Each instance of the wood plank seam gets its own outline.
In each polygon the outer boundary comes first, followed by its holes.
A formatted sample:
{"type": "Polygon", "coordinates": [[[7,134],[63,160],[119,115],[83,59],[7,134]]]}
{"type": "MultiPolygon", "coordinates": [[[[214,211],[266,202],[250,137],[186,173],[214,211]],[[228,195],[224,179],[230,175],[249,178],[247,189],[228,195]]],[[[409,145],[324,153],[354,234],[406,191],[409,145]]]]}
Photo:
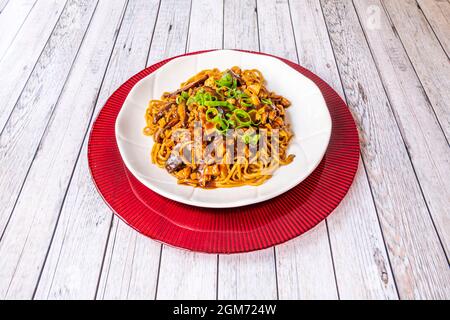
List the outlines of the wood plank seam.
{"type": "MultiPolygon", "coordinates": [[[[154,34],[156,27],[158,21],[160,8],[161,6],[161,2],[162,0],[159,1],[158,9],[153,29],[152,36],[149,46],[148,52],[146,57],[147,65],[148,67],[148,63],[152,46],[154,34]]],[[[163,248],[163,244],[160,245],[160,250],[159,257],[157,274],[155,291],[154,300],[156,300],[157,296],[159,282],[159,278],[161,265],[162,254],[163,248]]],[[[100,271],[99,282],[101,277],[101,272],[100,271]]],[[[191,8],[192,6],[192,0],[191,1],[191,8]]],[[[186,41],[186,47],[187,45],[187,39],[186,41]]],[[[188,27],[189,29],[189,25],[188,23],[188,27]]]]}
{"type": "MultiPolygon", "coordinates": [[[[68,182],[62,202],[59,210],[57,223],[55,225],[51,240],[49,245],[43,265],[40,272],[38,281],[37,281],[33,295],[33,300],[36,293],[47,259],[50,249],[58,224],[59,220],[65,201],[69,188],[69,186],[72,180],[79,158],[81,154],[82,148],[80,147],[76,161],[74,163],[70,178],[68,182]]],[[[128,3],[128,0],[122,12],[119,26],[115,33],[115,38],[108,61],[107,66],[103,75],[97,95],[95,101],[93,105],[92,111],[89,123],[92,123],[95,109],[106,74],[113,52],[117,39],[118,34],[121,26],[128,3]]],[[[89,130],[89,125],[88,125],[81,145],[83,145],[85,140],[88,136],[89,130]]],[[[98,289],[98,283],[97,285],[97,291],[98,289]]]]}
{"type": "MultiPolygon", "coordinates": [[[[274,267],[275,273],[276,298],[279,300],[279,295],[280,297],[279,290],[278,276],[277,267],[276,246],[273,246],[274,267]]],[[[256,20],[258,32],[258,47],[260,52],[261,50],[261,41],[260,36],[261,38],[259,26],[258,9],[258,1],[256,0],[255,1],[256,20]]],[[[295,35],[293,33],[294,40],[294,44],[295,42],[295,35]]],[[[224,28],[223,33],[225,33],[225,29],[224,28]]],[[[292,23],[292,18],[291,20],[291,25],[292,23]]],[[[225,10],[225,6],[224,4],[224,8],[225,10]]]]}
{"type": "MultiPolygon", "coordinates": [[[[21,23],[19,27],[15,33],[12,39],[11,40],[10,44],[8,46],[6,50],[5,48],[4,54],[0,56],[0,62],[1,62],[4,56],[7,52],[11,45],[14,41],[27,19],[37,2],[37,0],[33,3],[33,4],[25,17],[21,23]]],[[[0,11],[0,15],[2,12],[4,11],[0,11]]]]}
{"type": "MultiPolygon", "coordinates": [[[[82,148],[80,147],[77,158],[73,166],[70,178],[65,191],[63,199],[60,206],[57,221],[54,228],[53,232],[43,264],[39,274],[38,280],[35,287],[32,298],[34,300],[36,293],[47,259],[48,255],[50,251],[58,224],[68,191],[69,191],[69,186],[71,182],[79,159],[81,155],[82,148]]],[[[119,28],[116,30],[114,44],[111,51],[107,65],[109,66],[110,61],[112,56],[114,47],[117,40],[117,36],[119,32],[124,16],[128,4],[128,0],[124,8],[122,14],[119,28]]],[[[89,123],[93,121],[95,106],[97,103],[106,73],[107,68],[106,67],[95,101],[93,105],[91,116],[89,123]]],[[[89,126],[87,126],[85,134],[81,145],[83,145],[89,133],[89,126]]],[[[95,9],[91,19],[91,21],[95,13],[95,9]]],[[[81,47],[83,42],[80,42],[80,49],[81,47]]],[[[89,30],[89,26],[85,31],[89,30]]],[[[55,106],[58,104],[56,101],[55,106]]],[[[77,59],[75,57],[74,61],[77,59]]]]}
{"type": "MultiPolygon", "coordinates": [[[[147,6],[143,0],[138,2],[133,2],[137,5],[132,8],[133,9],[127,10],[126,18],[130,20],[128,20],[127,30],[119,33],[119,39],[122,40],[131,47],[133,43],[133,38],[129,38],[134,35],[126,34],[126,32],[131,32],[131,30],[135,30],[131,27],[135,27],[132,22],[135,16],[139,15],[138,11],[137,6],[150,10],[150,6],[147,6]]],[[[107,243],[106,242],[107,235],[109,231],[108,217],[111,217],[109,208],[104,208],[104,219],[102,216],[103,225],[103,229],[99,238],[101,241],[101,245],[98,247],[99,259],[97,260],[98,268],[97,270],[97,265],[95,271],[101,272],[100,271],[102,260],[100,257],[101,252],[103,252],[103,243],[107,243]]],[[[110,93],[119,83],[115,83],[119,81],[119,80],[115,78],[116,67],[111,71],[111,63],[110,66],[107,70],[107,75],[112,76],[112,80],[114,84],[108,83],[105,90],[105,85],[102,86],[101,94],[102,99],[105,98],[105,100],[110,93]],[[108,94],[106,96],[102,96],[102,95],[108,94]],[[108,73],[109,70],[111,73],[108,73]]],[[[75,171],[76,177],[85,180],[84,182],[86,183],[88,178],[90,183],[89,174],[86,170],[86,158],[82,157],[77,160],[78,162],[75,171]],[[80,168],[81,164],[84,167],[78,171],[76,170],[80,168]]],[[[52,274],[59,274],[58,271],[64,273],[65,271],[64,267],[59,267],[59,263],[54,263],[58,259],[53,259],[53,265],[56,268],[55,271],[50,271],[46,274],[47,280],[47,284],[50,284],[48,291],[44,292],[44,295],[48,295],[54,289],[51,280],[52,274]]],[[[76,221],[71,218],[76,213],[72,211],[69,206],[67,209],[67,202],[70,201],[66,199],[64,206],[63,214],[64,213],[70,212],[64,217],[68,220],[67,224],[72,223],[76,225],[76,221]]],[[[93,296],[97,285],[98,278],[96,273],[95,276],[90,278],[94,278],[96,279],[91,279],[89,285],[94,288],[88,289],[90,295],[92,289],[93,296]]],[[[126,50],[126,51],[121,48],[122,42],[119,47],[116,41],[116,45],[114,47],[114,54],[116,53],[120,56],[122,53],[126,55],[131,50],[126,50]]],[[[147,41],[146,37],[145,32],[140,32],[138,36],[142,36],[142,40],[146,40],[145,43],[145,51],[147,48],[147,41]]],[[[102,208],[103,203],[99,197],[95,199],[97,205],[102,208]]],[[[60,284],[64,285],[64,278],[55,280],[56,286],[60,284]]],[[[97,105],[95,107],[95,112],[100,111],[102,104],[101,106],[97,101],[97,105]]],[[[63,240],[61,240],[61,236],[62,232],[59,232],[59,238],[60,243],[56,245],[59,246],[63,240]]],[[[134,71],[136,67],[142,63],[134,63],[133,69],[134,71]]],[[[86,144],[85,142],[82,148],[83,152],[86,152],[86,144]]],[[[43,291],[45,285],[39,285],[39,290],[43,291]]],[[[74,190],[70,187],[71,188],[69,192],[69,196],[72,196],[74,190]]],[[[160,2],[153,1],[150,5],[151,5],[153,10],[153,5],[160,2]]],[[[64,250],[66,249],[66,245],[64,244],[60,247],[64,250]]],[[[75,177],[71,180],[71,187],[75,182],[74,181],[75,177]]],[[[155,11],[151,11],[152,19],[154,16],[155,11]]],[[[74,234],[70,232],[68,235],[69,238],[74,234]]],[[[120,30],[121,32],[124,27],[122,23],[120,30]]],[[[57,257],[57,253],[53,254],[53,258],[57,257]]],[[[140,53],[138,54],[143,56],[138,58],[144,58],[145,56],[140,53]]],[[[141,49],[135,52],[145,52],[141,49]]],[[[58,294],[57,292],[53,291],[53,294],[58,294]]],[[[45,268],[48,269],[53,267],[51,266],[45,268]]],[[[54,253],[59,249],[55,249],[53,253],[54,253]]],[[[151,12],[145,11],[146,14],[151,12]]],[[[118,67],[120,64],[113,66],[118,67]]],[[[147,29],[143,29],[139,31],[143,31],[147,29]]],[[[63,262],[67,262],[66,258],[63,262]]],[[[44,275],[46,271],[44,268],[44,275]]],[[[120,80],[121,83],[124,80],[120,80]]],[[[92,192],[96,192],[93,189],[92,192]]],[[[58,224],[61,225],[61,222],[58,224]]],[[[52,246],[55,246],[53,243],[52,246]]],[[[40,294],[42,295],[42,291],[40,294]]],[[[141,46],[144,47],[144,45],[141,46]]],[[[64,240],[64,234],[63,237],[64,240]]]]}
{"type": "MultiPolygon", "coordinates": [[[[95,294],[96,300],[98,297],[98,291],[99,287],[104,266],[104,264],[107,252],[111,231],[113,226],[114,218],[115,213],[113,211],[111,214],[111,224],[108,232],[107,239],[105,243],[104,256],[103,254],[102,265],[99,274],[98,280],[97,287],[95,294]]],[[[153,28],[148,51],[146,58],[146,61],[148,61],[155,31],[157,22],[158,22],[159,13],[161,5],[161,0],[158,3],[157,14],[156,12],[156,17],[153,28]]],[[[160,265],[162,250],[162,243],[160,253],[157,279],[156,282],[156,286],[155,295],[154,299],[156,299],[156,295],[158,286],[159,275],[160,269],[160,265]]],[[[108,280],[110,266],[108,266],[108,271],[107,278],[108,280]]],[[[117,233],[115,233],[114,243],[115,245],[115,239],[117,235],[117,233]]],[[[128,6],[129,1],[127,1],[127,3],[126,7],[128,6]]],[[[125,7],[124,13],[126,11],[125,7]]],[[[86,133],[89,134],[89,131],[86,133]]],[[[104,293],[103,296],[104,298],[104,293]]]]}
{"type": "Polygon", "coordinates": [[[337,279],[336,269],[334,259],[333,250],[330,235],[328,223],[328,221],[329,220],[325,219],[325,222],[327,233],[328,242],[330,250],[331,260],[333,271],[334,279],[336,288],[337,298],[339,300],[341,300],[338,282],[337,279]]]}
{"type": "MultiPolygon", "coordinates": [[[[417,276],[414,272],[424,272],[419,268],[413,268],[406,269],[409,273],[411,269],[414,273],[410,274],[403,274],[403,262],[399,262],[401,263],[396,266],[397,267],[396,271],[399,272],[399,277],[405,277],[407,278],[402,280],[407,281],[401,284],[406,287],[400,288],[398,286],[396,287],[404,291],[401,293],[411,297],[423,296],[421,294],[429,294],[433,297],[435,293],[440,293],[437,291],[435,291],[433,287],[430,287],[430,284],[432,284],[432,279],[424,278],[419,275],[417,276]],[[416,280],[419,287],[407,287],[412,282],[416,284],[416,280]],[[425,291],[417,291],[422,288],[419,286],[421,285],[425,282],[423,289],[425,291]],[[411,276],[416,276],[416,278],[411,278],[411,276]]],[[[421,210],[417,212],[417,216],[412,217],[419,219],[423,219],[422,222],[426,222],[429,228],[430,227],[429,223],[431,222],[428,218],[426,213],[424,211],[426,207],[423,202],[426,200],[422,198],[418,193],[414,199],[417,203],[416,204],[421,210]]],[[[333,22],[338,25],[342,25],[341,21],[346,21],[340,18],[339,13],[345,15],[345,18],[352,18],[355,14],[355,19],[357,19],[356,13],[351,9],[346,9],[346,5],[342,4],[338,6],[341,9],[335,8],[338,11],[336,21],[333,22]]],[[[380,90],[379,94],[383,96],[383,90],[385,90],[383,81],[379,74],[379,69],[369,68],[370,71],[374,71],[372,76],[378,77],[377,78],[374,84],[375,85],[374,89],[380,90]],[[380,88],[383,86],[383,89],[380,88]],[[379,85],[379,87],[375,86],[379,85]]],[[[403,254],[398,256],[395,251],[395,247],[393,248],[390,247],[395,245],[395,239],[391,239],[391,242],[389,243],[389,249],[392,250],[387,252],[393,256],[389,258],[393,260],[398,259],[403,256],[403,254]]],[[[420,264],[422,259],[421,255],[417,255],[415,251],[417,246],[410,245],[410,250],[412,250],[415,255],[411,257],[412,263],[416,263],[420,264]]],[[[336,42],[339,38],[339,32],[345,31],[345,28],[350,28],[351,26],[347,23],[341,28],[338,27],[333,34],[336,42]]],[[[387,109],[386,110],[387,114],[384,116],[392,116],[392,109],[386,104],[391,103],[385,93],[384,96],[387,109]]],[[[341,58],[340,56],[341,61],[340,64],[344,71],[347,72],[345,61],[343,63],[342,59],[345,59],[345,51],[340,52],[341,58]]],[[[412,238],[407,237],[406,240],[415,238],[410,233],[410,224],[405,224],[408,228],[400,230],[406,233],[406,236],[412,236],[412,238]]],[[[359,54],[366,53],[365,50],[369,50],[366,54],[371,54],[370,52],[370,48],[365,46],[365,44],[361,44],[361,52],[356,52],[359,54]]],[[[404,170],[409,171],[413,168],[410,168],[408,163],[412,163],[407,157],[406,159],[404,154],[402,161],[406,161],[403,163],[408,167],[404,170]]],[[[399,147],[403,150],[404,146],[400,146],[403,142],[400,135],[395,143],[399,143],[399,147]]],[[[347,77],[346,81],[347,85],[350,85],[354,79],[347,77]]],[[[377,204],[382,207],[380,207],[380,211],[377,210],[377,215],[381,218],[379,213],[383,211],[383,206],[379,203],[377,204]]],[[[437,258],[440,254],[441,249],[436,247],[435,250],[438,250],[433,254],[438,254],[437,258]]],[[[442,264],[443,261],[441,259],[445,256],[441,256],[439,260],[441,264],[440,267],[443,268],[445,267],[442,264]]],[[[378,190],[371,186],[371,190],[380,193],[379,187],[378,190]]],[[[396,128],[392,126],[392,130],[397,132],[399,129],[398,125],[396,128]]],[[[383,222],[383,227],[388,228],[390,226],[385,224],[389,222],[383,222]]],[[[364,39],[364,34],[357,34],[358,37],[364,39]]],[[[418,183],[416,179],[415,183],[413,177],[411,183],[415,186],[416,183],[418,183]]],[[[360,103],[358,97],[357,101],[354,101],[354,104],[358,105],[360,103]]],[[[416,190],[412,189],[411,192],[420,192],[416,186],[416,190]]],[[[407,203],[403,203],[401,208],[406,208],[407,203]]],[[[433,234],[434,230],[431,234],[432,234],[432,238],[436,239],[433,234]]],[[[382,218],[388,218],[391,216],[384,216],[382,218]]],[[[408,242],[405,247],[408,248],[408,242]]],[[[351,69],[350,68],[350,72],[355,70],[351,69]]],[[[408,260],[404,261],[409,264],[408,260]]],[[[328,4],[331,7],[332,3],[328,4]]],[[[356,92],[356,96],[359,97],[359,96],[356,92]]],[[[368,156],[371,154],[367,152],[368,156]]],[[[440,245],[436,243],[437,247],[440,245]]],[[[332,22],[329,23],[333,26],[332,22]]],[[[389,228],[385,231],[388,232],[389,228]]],[[[408,216],[407,214],[406,218],[407,220],[408,216]]],[[[383,232],[386,230],[382,229],[383,232]]],[[[362,39],[357,39],[360,41],[362,39]]],[[[377,199],[379,196],[377,194],[377,199]]],[[[373,182],[376,183],[376,180],[373,182]]],[[[331,10],[331,8],[327,9],[331,10]]],[[[416,211],[412,211],[415,213],[416,211]]],[[[421,226],[424,224],[420,224],[421,226]]],[[[407,256],[404,258],[408,258],[407,256]]],[[[385,237],[382,238],[386,239],[385,237]]],[[[399,223],[399,221],[396,222],[399,223]]],[[[369,79],[364,79],[367,80],[369,79]]],[[[386,240],[385,241],[386,244],[386,240]]]]}
{"type": "Polygon", "coordinates": [[[10,2],[8,1],[10,0],[6,0],[1,3],[0,4],[0,15],[8,4],[10,2]]]}
{"type": "MultiPolygon", "coordinates": [[[[386,97],[389,103],[389,106],[392,111],[394,118],[396,124],[399,129],[399,133],[404,144],[406,152],[410,161],[411,166],[420,191],[431,221],[435,231],[437,237],[442,248],[444,254],[447,260],[449,259],[446,252],[443,242],[442,238],[437,229],[435,220],[432,215],[429,205],[419,178],[416,171],[416,167],[412,159],[412,157],[399,123],[395,112],[392,106],[391,98],[387,90],[383,81],[381,81],[386,97]]],[[[377,62],[373,55],[373,49],[369,42],[367,38],[366,32],[362,26],[362,23],[358,14],[357,15],[360,25],[363,33],[371,53],[371,57],[376,68],[379,76],[381,80],[382,78],[377,62]]],[[[356,8],[354,4],[354,0],[352,2],[355,12],[357,12],[356,8]]],[[[445,137],[444,131],[442,131],[443,136],[445,137]]],[[[426,93],[422,85],[423,92],[426,93]]],[[[443,127],[440,125],[441,131],[443,127]]],[[[385,14],[388,14],[387,10],[385,14]]],[[[384,1],[379,1],[382,3],[384,1]]],[[[418,3],[416,4],[420,7],[418,3]]],[[[438,119],[436,119],[438,122],[439,123],[438,119]]]]}
{"type": "MultiPolygon", "coordinates": [[[[413,171],[420,190],[422,196],[430,218],[437,236],[441,245],[443,252],[448,261],[448,257],[445,250],[443,242],[439,233],[436,227],[436,224],[431,213],[428,203],[427,198],[424,193],[421,183],[416,171],[416,167],[413,162],[412,157],[399,123],[395,112],[392,106],[391,98],[386,89],[384,81],[381,81],[385,94],[389,103],[390,108],[394,117],[395,122],[399,130],[400,135],[405,147],[405,149],[409,158],[411,165],[413,171]]],[[[362,23],[358,14],[357,13],[357,17],[361,27],[363,33],[371,53],[371,57],[378,72],[378,76],[382,79],[378,64],[377,64],[373,54],[373,50],[371,45],[367,38],[366,32],[362,26],[362,23]]],[[[357,12],[356,8],[354,4],[354,0],[352,2],[355,12],[357,12]]]]}
{"type": "Polygon", "coordinates": [[[274,263],[275,275],[276,294],[276,300],[279,300],[279,288],[278,279],[277,264],[276,247],[275,245],[273,248],[274,263]]]}
{"type": "MultiPolygon", "coordinates": [[[[277,255],[276,246],[273,246],[273,260],[275,271],[275,285],[277,296],[277,300],[281,299],[280,298],[280,292],[278,284],[278,280],[277,261],[277,255]]],[[[259,28],[258,7],[258,0],[255,0],[256,21],[256,25],[258,30],[258,46],[260,52],[261,50],[261,36],[259,28]]],[[[224,25],[225,23],[225,3],[224,5],[224,25]]],[[[223,31],[224,37],[225,35],[225,29],[224,27],[223,31]]],[[[295,35],[294,37],[294,44],[295,42],[295,35]]],[[[292,23],[292,18],[291,20],[291,25],[292,23]]],[[[217,271],[218,275],[219,271],[217,271]]]]}
{"type": "Polygon", "coordinates": [[[14,104],[14,107],[12,108],[8,117],[0,131],[0,136],[4,134],[3,133],[7,123],[9,122],[16,106],[26,87],[26,86],[30,79],[35,69],[35,68],[45,49],[48,44],[51,37],[61,17],[67,6],[67,4],[69,0],[66,0],[66,1],[63,8],[60,13],[58,18],[52,30],[49,35],[47,40],[42,48],[42,49],[36,60],[32,69],[25,82],[23,87],[14,104]]]}
{"type": "Polygon", "coordinates": [[[397,29],[394,24],[390,15],[385,5],[384,0],[380,0],[383,10],[385,13],[393,30],[393,31],[397,36],[402,46],[404,51],[407,53],[406,55],[411,66],[414,71],[417,78],[420,83],[427,101],[431,107],[432,110],[435,118],[439,125],[446,139],[448,144],[450,145],[449,139],[445,133],[442,123],[440,119],[437,115],[436,110],[434,105],[431,101],[429,97],[429,93],[425,89],[423,82],[416,69],[416,67],[412,61],[410,57],[402,39],[398,33],[397,29]]]}
{"type": "MultiPolygon", "coordinates": [[[[94,295],[95,299],[99,299],[99,289],[100,283],[102,276],[103,271],[105,267],[105,261],[107,253],[108,246],[110,241],[112,228],[113,228],[115,213],[111,211],[111,218],[104,249],[101,265],[99,272],[95,293],[94,295]]],[[[161,1],[159,1],[155,20],[152,32],[152,34],[148,51],[146,58],[146,61],[148,61],[152,41],[154,36],[155,28],[158,18],[161,1]]],[[[128,7],[129,0],[127,2],[124,8],[121,22],[119,27],[116,33],[117,35],[120,31],[125,13],[128,7]]],[[[109,277],[109,271],[111,266],[112,265],[108,265],[107,273],[105,282],[109,277]]],[[[114,234],[113,247],[113,251],[114,249],[116,240],[117,232],[114,234]]],[[[86,137],[89,135],[90,125],[86,133],[86,137]]],[[[108,65],[105,71],[105,76],[109,67],[109,61],[108,65]]],[[[111,52],[111,56],[113,55],[114,49],[111,52]]],[[[105,292],[103,292],[102,299],[105,295],[105,292]]],[[[102,88],[100,86],[99,95],[102,88]]],[[[113,262],[110,260],[110,264],[113,262]]],[[[74,168],[75,171],[76,164],[74,168]]],[[[115,43],[113,47],[115,47],[115,43]]]]}
{"type": "Polygon", "coordinates": [[[419,2],[416,0],[416,3],[419,10],[422,14],[425,20],[426,20],[436,39],[440,45],[442,49],[447,56],[447,58],[450,58],[441,40],[438,36],[435,29],[432,24],[431,24],[429,19],[423,10],[419,2]]]}
{"type": "MultiPolygon", "coordinates": [[[[439,109],[441,104],[435,100],[432,104],[433,99],[429,96],[435,94],[440,95],[439,93],[429,92],[431,86],[425,86],[424,81],[420,75],[420,70],[418,72],[417,69],[420,69],[420,63],[419,61],[417,66],[414,64],[410,53],[407,49],[407,45],[404,44],[408,39],[404,39],[398,31],[386,5],[385,0],[379,0],[382,6],[385,13],[386,14],[394,32],[395,32],[399,39],[405,51],[412,66],[421,85],[424,90],[426,97],[432,108],[435,116],[447,140],[447,143],[449,143],[449,139],[448,133],[445,128],[445,123],[446,119],[445,115],[439,116],[441,111],[439,109]]],[[[428,22],[422,12],[422,16],[426,22],[426,24],[430,30],[434,33],[434,31],[428,22]]],[[[433,39],[437,41],[441,49],[443,48],[436,35],[433,39]]],[[[444,54],[446,55],[448,64],[448,57],[444,49],[444,54]]],[[[421,75],[425,78],[427,75],[421,75]]]]}
{"type": "MultiPolygon", "coordinates": [[[[98,278],[95,292],[94,296],[97,300],[98,296],[98,292],[105,261],[108,246],[111,234],[112,226],[113,228],[114,217],[115,213],[113,211],[111,214],[111,220],[110,225],[105,243],[105,246],[101,266],[98,278]]],[[[151,42],[152,42],[158,17],[161,1],[159,1],[157,10],[156,17],[152,32],[149,48],[146,59],[147,62],[150,52],[151,42]]],[[[125,14],[129,4],[129,0],[127,0],[122,14],[121,21],[119,27],[116,32],[117,36],[119,34],[125,14]]],[[[89,134],[90,126],[89,125],[86,132],[85,139],[89,134]]],[[[116,43],[116,41],[113,46],[113,50],[111,52],[110,59],[111,59],[116,43]]],[[[113,249],[115,245],[115,240],[117,235],[117,232],[114,236],[113,249]]],[[[98,94],[100,94],[103,83],[103,78],[98,94]]],[[[106,73],[109,67],[109,61],[108,65],[105,71],[104,77],[106,76],[106,73]]],[[[78,158],[76,164],[75,162],[74,171],[78,162],[78,158]]],[[[109,275],[109,269],[108,267],[107,280],[109,275]]],[[[98,104],[96,100],[95,105],[98,104]]],[[[118,39],[116,35],[116,40],[118,39]]],[[[97,97],[98,100],[98,95],[97,97]]],[[[70,181],[69,184],[70,186],[70,181]]]]}
{"type": "MultiPolygon", "coordinates": [[[[75,62],[84,39],[96,10],[98,3],[98,1],[90,18],[89,22],[85,31],[74,58],[68,71],[67,75],[64,80],[64,85],[59,93],[55,103],[50,113],[47,124],[46,124],[41,137],[39,138],[39,142],[35,151],[32,159],[29,165],[26,173],[16,197],[14,204],[6,223],[3,229],[0,238],[0,242],[3,237],[6,229],[8,225],[13,213],[18,200],[20,196],[25,183],[28,177],[28,175],[39,150],[46,132],[51,122],[52,117],[56,107],[64,90],[64,88],[70,76],[74,63],[75,62]]],[[[10,118],[13,112],[15,110],[13,109],[10,116],[10,118]]],[[[23,91],[26,87],[25,84],[23,91]]],[[[29,76],[31,77],[32,72],[29,76]]],[[[38,58],[37,62],[40,60],[38,58]]],[[[55,26],[56,28],[57,22],[55,26]]],[[[20,95],[18,99],[20,99],[20,95]]]]}
{"type": "MultiPolygon", "coordinates": [[[[376,205],[375,197],[373,191],[372,187],[367,170],[365,161],[361,152],[360,156],[364,171],[369,187],[370,192],[374,206],[378,223],[378,228],[380,231],[384,246],[390,270],[393,277],[393,280],[397,295],[398,299],[400,296],[396,280],[395,275],[393,271],[392,264],[389,256],[389,252],[387,247],[386,242],[381,224],[377,206],[376,205]]],[[[348,104],[348,99],[346,91],[344,89],[341,71],[338,64],[335,52],[335,49],[332,43],[330,33],[327,22],[325,25],[327,30],[328,38],[332,49],[335,65],[336,63],[336,69],[338,73],[340,83],[346,104],[348,104]]],[[[321,1],[319,1],[320,6],[322,15],[324,17],[324,21],[326,21],[325,14],[323,10],[323,6],[321,1]]],[[[336,279],[336,285],[338,288],[337,279],[336,279]]],[[[332,259],[333,263],[334,268],[334,259],[332,259]]],[[[331,241],[330,243],[330,249],[331,247],[331,241]]]]}
{"type": "Polygon", "coordinates": [[[159,279],[161,267],[161,261],[163,246],[161,243],[160,250],[158,265],[158,268],[156,281],[156,285],[154,299],[155,300],[157,299],[157,295],[159,283],[159,279]]]}
{"type": "MultiPolygon", "coordinates": [[[[193,0],[190,0],[190,4],[187,27],[187,33],[184,51],[186,54],[189,50],[191,36],[190,38],[190,31],[191,27],[192,19],[191,20],[192,14],[193,0]]],[[[163,256],[164,248],[166,248],[166,244],[161,244],[157,279],[157,286],[155,292],[155,300],[158,299],[159,286],[162,260],[163,256]]],[[[216,255],[216,279],[215,298],[218,299],[219,285],[218,279],[219,277],[219,255],[216,255]]],[[[224,17],[224,13],[225,7],[224,0],[222,0],[223,9],[222,14],[222,18],[224,17]]],[[[222,32],[222,48],[224,41],[224,32],[222,32]]],[[[224,28],[224,20],[221,27],[224,28]]],[[[150,50],[152,45],[150,45],[150,50]]]]}

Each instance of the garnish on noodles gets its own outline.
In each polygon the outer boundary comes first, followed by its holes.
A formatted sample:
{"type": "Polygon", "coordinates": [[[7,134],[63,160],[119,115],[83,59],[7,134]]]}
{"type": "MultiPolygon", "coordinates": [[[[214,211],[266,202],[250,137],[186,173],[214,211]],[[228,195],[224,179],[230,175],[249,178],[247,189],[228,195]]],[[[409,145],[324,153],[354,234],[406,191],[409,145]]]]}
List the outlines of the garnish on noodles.
{"type": "Polygon", "coordinates": [[[145,135],[153,136],[154,143],[151,154],[152,162],[176,177],[178,183],[203,188],[235,187],[245,185],[259,185],[268,180],[279,166],[291,163],[295,155],[287,155],[287,149],[293,135],[286,120],[286,108],[290,106],[290,102],[282,96],[268,90],[261,72],[255,69],[243,70],[236,66],[221,72],[217,69],[203,70],[182,84],[177,91],[164,93],[160,100],[151,100],[145,114],[146,126],[143,131],[145,135]]]}

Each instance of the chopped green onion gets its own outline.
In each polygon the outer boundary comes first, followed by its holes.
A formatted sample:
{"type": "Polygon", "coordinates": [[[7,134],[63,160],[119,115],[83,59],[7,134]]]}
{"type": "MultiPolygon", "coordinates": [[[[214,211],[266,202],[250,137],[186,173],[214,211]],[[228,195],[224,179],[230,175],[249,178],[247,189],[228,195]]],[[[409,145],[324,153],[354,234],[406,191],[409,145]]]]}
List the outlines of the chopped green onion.
{"type": "Polygon", "coordinates": [[[251,125],[252,121],[249,115],[246,111],[240,109],[236,109],[235,111],[234,109],[234,115],[236,120],[238,124],[238,128],[251,125]]]}
{"type": "Polygon", "coordinates": [[[217,122],[220,117],[219,111],[215,108],[208,108],[206,112],[205,113],[206,120],[210,122],[217,122]]]}
{"type": "Polygon", "coordinates": [[[242,139],[245,144],[251,144],[256,145],[258,142],[260,138],[260,135],[253,132],[254,133],[249,133],[245,132],[243,136],[242,134],[242,139]]]}
{"type": "Polygon", "coordinates": [[[245,98],[241,99],[241,100],[240,104],[245,107],[250,107],[254,105],[252,104],[250,99],[248,98],[245,98]]]}
{"type": "Polygon", "coordinates": [[[266,98],[262,98],[261,101],[262,102],[265,104],[272,105],[272,103],[271,99],[266,98]]]}
{"type": "Polygon", "coordinates": [[[187,105],[189,105],[195,102],[195,97],[191,96],[192,97],[189,97],[187,101],[187,105]]]}
{"type": "Polygon", "coordinates": [[[220,120],[216,122],[215,127],[221,134],[227,133],[226,132],[229,128],[229,123],[226,119],[220,118],[220,120]]]}
{"type": "Polygon", "coordinates": [[[235,89],[237,88],[237,82],[236,78],[233,78],[233,81],[232,88],[235,89]]]}
{"type": "Polygon", "coordinates": [[[186,91],[182,91],[181,94],[181,96],[184,100],[188,100],[189,96],[189,95],[186,91]]]}
{"type": "Polygon", "coordinates": [[[222,75],[221,79],[216,81],[216,84],[220,86],[221,87],[223,86],[231,88],[234,84],[233,78],[230,73],[224,73],[226,74],[222,75]]]}
{"type": "Polygon", "coordinates": [[[224,107],[228,107],[229,103],[226,101],[205,101],[205,106],[211,107],[215,107],[219,106],[224,107]]]}
{"type": "Polygon", "coordinates": [[[230,98],[235,98],[237,95],[237,93],[235,89],[229,89],[227,93],[227,97],[230,98]]]}

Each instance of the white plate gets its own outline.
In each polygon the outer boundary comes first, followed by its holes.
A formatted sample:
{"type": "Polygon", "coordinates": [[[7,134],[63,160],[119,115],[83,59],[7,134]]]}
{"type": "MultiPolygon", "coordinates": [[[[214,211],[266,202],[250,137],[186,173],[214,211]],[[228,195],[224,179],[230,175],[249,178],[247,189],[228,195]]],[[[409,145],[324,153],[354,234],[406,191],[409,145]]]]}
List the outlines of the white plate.
{"type": "Polygon", "coordinates": [[[220,50],[175,58],[148,76],[138,82],[129,93],[118,116],[115,127],[117,143],[122,157],[127,167],[138,180],[155,192],[170,199],[191,205],[216,208],[234,207],[252,204],[273,198],[289,190],[301,182],[317,167],[325,153],[330,138],[332,124],[329,112],[319,88],[310,80],[280,60],[269,56],[230,50],[220,50]],[[243,69],[260,69],[267,82],[268,89],[288,98],[292,104],[287,110],[288,120],[294,133],[294,137],[288,150],[288,154],[295,154],[295,159],[291,164],[278,168],[271,179],[259,186],[244,186],[232,188],[203,189],[177,184],[177,180],[166,171],[151,163],[150,155],[153,144],[153,138],[141,134],[145,124],[144,115],[150,99],[160,99],[163,92],[176,90],[182,82],[204,69],[217,68],[223,70],[237,65],[243,69]]]}

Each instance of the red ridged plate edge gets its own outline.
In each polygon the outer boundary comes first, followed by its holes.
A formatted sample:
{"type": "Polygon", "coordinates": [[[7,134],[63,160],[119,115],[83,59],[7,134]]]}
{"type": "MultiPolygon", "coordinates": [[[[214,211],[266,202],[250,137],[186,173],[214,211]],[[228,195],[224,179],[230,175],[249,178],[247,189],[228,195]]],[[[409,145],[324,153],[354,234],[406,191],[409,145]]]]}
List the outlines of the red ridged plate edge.
{"type": "MultiPolygon", "coordinates": [[[[200,208],[179,203],[160,196],[143,185],[125,167],[116,144],[115,129],[116,118],[129,92],[137,82],[176,57],[159,62],[141,71],[128,80],[114,92],[100,112],[92,127],[88,145],[88,160],[93,181],[104,200],[119,217],[136,230],[153,239],[174,246],[196,251],[212,253],[231,253],[246,252],[266,248],[289,240],[306,232],[328,216],[338,205],[344,197],[351,185],[358,167],[359,155],[359,141],[355,122],[346,104],[332,88],[315,74],[297,64],[282,58],[262,53],[245,51],[254,54],[263,54],[277,58],[313,81],[320,89],[328,106],[332,120],[332,130],[330,142],[325,155],[320,164],[313,173],[293,189],[273,199],[256,204],[238,208],[220,209],[200,208]]],[[[187,54],[192,55],[202,53],[207,51],[200,51],[187,54]]]]}

